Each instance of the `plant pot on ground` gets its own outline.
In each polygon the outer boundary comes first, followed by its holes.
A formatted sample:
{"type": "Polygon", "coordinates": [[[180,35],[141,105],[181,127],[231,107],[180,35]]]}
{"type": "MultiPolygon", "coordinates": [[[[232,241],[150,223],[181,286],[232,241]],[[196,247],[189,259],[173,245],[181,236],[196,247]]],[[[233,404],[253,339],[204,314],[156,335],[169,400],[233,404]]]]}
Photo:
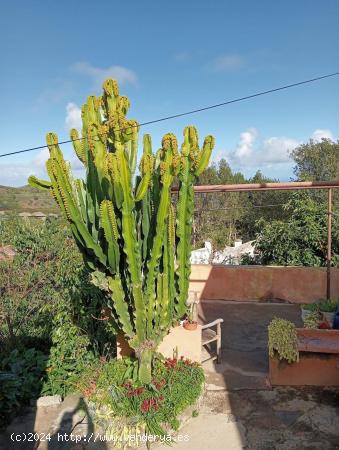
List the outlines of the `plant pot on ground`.
{"type": "Polygon", "coordinates": [[[183,323],[183,327],[187,330],[196,330],[198,325],[198,323],[196,319],[197,315],[196,310],[196,303],[191,303],[191,304],[188,311],[186,320],[183,323]]]}
{"type": "Polygon", "coordinates": [[[190,322],[189,320],[185,320],[187,321],[184,321],[183,326],[186,330],[190,330],[190,331],[198,329],[197,328],[198,324],[196,321],[190,322]]]}

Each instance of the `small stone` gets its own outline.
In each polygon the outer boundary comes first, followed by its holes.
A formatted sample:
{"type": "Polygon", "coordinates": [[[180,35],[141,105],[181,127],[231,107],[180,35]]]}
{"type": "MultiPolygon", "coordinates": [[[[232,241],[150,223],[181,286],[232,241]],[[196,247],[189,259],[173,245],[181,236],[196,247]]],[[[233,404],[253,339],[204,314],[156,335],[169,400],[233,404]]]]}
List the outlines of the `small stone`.
{"type": "Polygon", "coordinates": [[[62,399],[60,395],[56,395],[52,396],[46,396],[38,398],[36,402],[36,406],[39,407],[43,407],[57,405],[61,403],[62,401],[62,399]]]}

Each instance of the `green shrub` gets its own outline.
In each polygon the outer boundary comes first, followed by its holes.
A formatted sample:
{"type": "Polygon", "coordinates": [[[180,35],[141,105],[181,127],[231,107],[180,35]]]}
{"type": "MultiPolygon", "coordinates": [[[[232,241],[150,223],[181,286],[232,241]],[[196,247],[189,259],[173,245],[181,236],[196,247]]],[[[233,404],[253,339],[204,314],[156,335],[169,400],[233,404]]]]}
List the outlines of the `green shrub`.
{"type": "Polygon", "coordinates": [[[56,304],[61,300],[71,301],[75,291],[79,289],[83,276],[81,257],[63,223],[56,221],[37,222],[12,218],[14,219],[0,221],[0,242],[5,245],[12,245],[17,253],[13,259],[0,262],[0,279],[1,293],[0,318],[0,334],[3,350],[10,350],[17,347],[26,348],[31,346],[47,352],[51,343],[52,319],[56,304]]]}
{"type": "MultiPolygon", "coordinates": [[[[46,354],[46,375],[42,386],[39,373],[33,371],[31,376],[37,376],[35,386],[42,388],[42,394],[67,394],[73,379],[77,379],[83,368],[101,355],[112,355],[115,347],[114,336],[114,327],[111,322],[99,320],[103,308],[107,306],[100,291],[89,282],[88,275],[84,268],[82,258],[64,222],[55,220],[45,222],[24,220],[18,218],[0,219],[0,245],[12,245],[17,253],[14,259],[0,262],[0,360],[6,360],[15,348],[20,356],[29,348],[34,348],[46,354]]],[[[15,404],[27,401],[27,397],[18,395],[15,399],[15,404]]],[[[9,384],[15,386],[17,382],[10,376],[9,384]]],[[[36,394],[32,390],[32,398],[36,394]]]]}
{"type": "MultiPolygon", "coordinates": [[[[285,214],[290,217],[287,221],[279,220],[275,220],[268,222],[261,220],[256,223],[256,227],[259,231],[256,240],[256,250],[259,254],[263,265],[300,266],[326,266],[327,261],[326,257],[327,241],[327,217],[326,204],[318,201],[305,192],[295,192],[284,206],[285,214]]],[[[337,216],[333,216],[332,235],[332,258],[331,263],[333,267],[338,267],[339,261],[339,234],[334,231],[339,228],[337,216]]]]}
{"type": "MultiPolygon", "coordinates": [[[[104,328],[104,324],[100,323],[91,330],[90,325],[85,321],[94,322],[87,316],[82,316],[76,321],[74,315],[74,311],[67,303],[63,302],[57,306],[57,311],[53,319],[52,343],[46,369],[47,373],[46,380],[43,386],[42,395],[54,395],[58,394],[64,396],[74,391],[76,383],[79,379],[79,376],[98,360],[100,356],[112,356],[115,352],[115,342],[113,339],[114,330],[111,330],[111,334],[104,328]],[[87,333],[83,332],[87,327],[87,333]]],[[[93,298],[91,307],[88,305],[88,311],[95,310],[95,298],[93,298]]],[[[84,307],[79,300],[79,306],[84,307]]]]}
{"type": "Polygon", "coordinates": [[[46,363],[46,356],[41,352],[32,348],[22,351],[14,350],[6,357],[1,360],[0,367],[0,426],[4,425],[15,411],[19,408],[21,404],[25,403],[39,395],[43,379],[46,363]]]}

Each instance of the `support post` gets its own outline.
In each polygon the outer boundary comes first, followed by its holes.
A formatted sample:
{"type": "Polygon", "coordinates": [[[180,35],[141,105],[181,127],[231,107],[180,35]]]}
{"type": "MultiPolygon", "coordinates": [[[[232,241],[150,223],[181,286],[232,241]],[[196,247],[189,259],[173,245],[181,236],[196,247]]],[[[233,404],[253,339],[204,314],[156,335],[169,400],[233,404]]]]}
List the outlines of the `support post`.
{"type": "Polygon", "coordinates": [[[332,236],[332,190],[330,187],[328,190],[328,211],[327,244],[327,291],[326,296],[328,301],[331,297],[331,258],[332,236]]]}

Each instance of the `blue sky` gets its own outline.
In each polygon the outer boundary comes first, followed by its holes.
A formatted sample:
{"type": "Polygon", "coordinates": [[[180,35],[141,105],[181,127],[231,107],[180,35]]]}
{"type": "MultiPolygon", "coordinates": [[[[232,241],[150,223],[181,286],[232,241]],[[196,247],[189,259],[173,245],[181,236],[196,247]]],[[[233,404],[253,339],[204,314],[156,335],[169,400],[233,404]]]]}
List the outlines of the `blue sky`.
{"type": "MultiPolygon", "coordinates": [[[[46,131],[56,131],[61,141],[68,137],[69,126],[79,124],[79,109],[88,94],[99,94],[102,81],[109,76],[119,79],[122,94],[129,96],[132,104],[130,116],[141,122],[146,121],[339,70],[339,45],[337,21],[339,14],[339,1],[232,1],[131,1],[127,3],[110,1],[32,1],[26,2],[3,2],[0,21],[1,63],[0,79],[1,93],[1,125],[0,154],[44,144],[46,131]]],[[[154,146],[158,147],[164,132],[175,132],[180,139],[184,125],[196,124],[201,138],[210,133],[216,137],[215,160],[225,157],[233,168],[251,177],[258,168],[268,175],[284,180],[292,178],[292,164],[288,157],[289,150],[312,137],[318,139],[325,136],[336,140],[339,136],[339,77],[187,117],[149,126],[140,131],[152,133],[154,146]]],[[[46,151],[37,151],[0,159],[0,184],[18,186],[26,184],[27,176],[32,173],[43,176],[46,151]]],[[[65,145],[65,154],[73,162],[76,173],[80,172],[70,147],[65,145]]]]}

